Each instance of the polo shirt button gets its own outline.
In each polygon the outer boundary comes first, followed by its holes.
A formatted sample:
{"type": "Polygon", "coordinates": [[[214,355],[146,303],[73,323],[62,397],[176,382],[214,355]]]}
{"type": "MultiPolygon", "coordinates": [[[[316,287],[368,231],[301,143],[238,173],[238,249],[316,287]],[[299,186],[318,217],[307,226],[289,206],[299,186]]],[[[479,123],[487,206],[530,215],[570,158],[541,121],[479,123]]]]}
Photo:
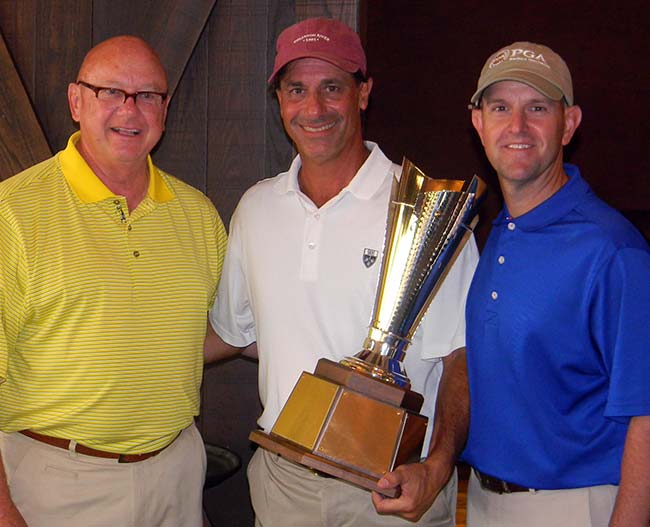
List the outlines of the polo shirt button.
{"type": "Polygon", "coordinates": [[[316,243],[314,242],[309,242],[307,245],[309,249],[314,249],[316,247],[316,243]]]}
{"type": "Polygon", "coordinates": [[[497,300],[498,296],[498,293],[496,291],[492,291],[491,293],[491,297],[493,300],[497,300]]]}
{"type": "Polygon", "coordinates": [[[140,256],[140,255],[139,251],[135,250],[137,251],[133,251],[134,258],[135,256],[136,258],[140,256]]]}
{"type": "Polygon", "coordinates": [[[511,231],[515,230],[516,226],[515,223],[511,222],[509,222],[507,226],[507,228],[511,231]]]}
{"type": "Polygon", "coordinates": [[[130,231],[132,230],[132,225],[129,224],[127,228],[129,232],[130,231]]]}
{"type": "Polygon", "coordinates": [[[500,255],[502,256],[499,256],[497,262],[498,260],[498,263],[502,265],[505,261],[505,260],[504,256],[500,255]]]}
{"type": "Polygon", "coordinates": [[[320,219],[320,213],[315,213],[314,216],[315,219],[318,220],[320,219]]]}

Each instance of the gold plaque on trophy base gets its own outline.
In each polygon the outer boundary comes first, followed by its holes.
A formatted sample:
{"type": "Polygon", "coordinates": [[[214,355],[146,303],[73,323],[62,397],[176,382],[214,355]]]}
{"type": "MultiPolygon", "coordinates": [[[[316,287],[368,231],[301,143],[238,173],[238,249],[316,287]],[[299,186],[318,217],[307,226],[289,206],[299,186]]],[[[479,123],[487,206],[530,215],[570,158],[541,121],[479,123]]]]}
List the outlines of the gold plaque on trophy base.
{"type": "Polygon", "coordinates": [[[407,389],[381,381],[326,359],[320,359],[314,374],[303,372],[270,433],[255,431],[249,437],[255,443],[288,459],[333,476],[344,479],[359,486],[393,497],[397,496],[397,491],[380,490],[376,484],[383,475],[404,462],[418,460],[427,426],[427,418],[418,414],[422,404],[422,396],[407,389]]]}

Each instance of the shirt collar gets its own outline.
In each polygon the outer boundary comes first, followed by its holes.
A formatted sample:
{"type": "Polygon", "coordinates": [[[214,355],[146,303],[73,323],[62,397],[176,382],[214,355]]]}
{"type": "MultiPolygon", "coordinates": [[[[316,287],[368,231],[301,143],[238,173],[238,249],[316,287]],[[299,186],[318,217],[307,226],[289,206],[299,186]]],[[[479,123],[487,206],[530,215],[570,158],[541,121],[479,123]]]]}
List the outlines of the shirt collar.
{"type": "MultiPolygon", "coordinates": [[[[385,155],[381,150],[376,143],[369,141],[364,141],[364,145],[370,150],[370,154],[348,185],[340,192],[339,196],[345,193],[349,193],[360,199],[368,200],[377,192],[382,185],[384,178],[378,178],[376,174],[389,175],[394,176],[392,169],[393,164],[385,155]]],[[[292,162],[288,171],[279,175],[281,176],[275,184],[273,189],[280,194],[284,194],[292,192],[297,193],[301,193],[298,181],[298,176],[301,166],[301,160],[298,154],[292,162]]]]}
{"type": "MultiPolygon", "coordinates": [[[[536,207],[514,220],[518,228],[529,231],[534,231],[556,222],[575,208],[582,198],[591,192],[589,185],[583,179],[577,166],[566,163],[562,166],[568,177],[568,181],[554,194],[536,207]]],[[[499,225],[513,221],[505,205],[502,210],[494,221],[493,225],[499,225]]]]}
{"type": "MultiPolygon", "coordinates": [[[[76,147],[81,135],[78,130],[70,137],[66,148],[57,154],[58,159],[65,178],[70,186],[82,202],[87,203],[97,202],[116,197],[114,193],[98,178],[80,154],[76,147]]],[[[147,195],[155,201],[162,203],[174,199],[174,194],[165,182],[159,170],[153,163],[150,156],[147,156],[147,163],[150,176],[147,195]]]]}

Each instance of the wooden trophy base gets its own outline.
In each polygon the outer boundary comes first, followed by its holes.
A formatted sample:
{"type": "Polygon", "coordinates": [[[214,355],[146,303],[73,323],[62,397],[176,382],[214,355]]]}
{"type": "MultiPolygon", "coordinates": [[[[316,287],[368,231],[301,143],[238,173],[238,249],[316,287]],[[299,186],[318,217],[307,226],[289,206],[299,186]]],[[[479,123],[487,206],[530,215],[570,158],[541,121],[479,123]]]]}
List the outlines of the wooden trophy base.
{"type": "Polygon", "coordinates": [[[377,488],[377,482],[382,476],[399,465],[419,458],[427,426],[427,418],[418,414],[424,400],[420,394],[384,382],[327,359],[320,359],[314,374],[303,372],[270,433],[253,431],[248,438],[266,449],[310,468],[350,482],[363,488],[376,491],[390,497],[396,497],[400,492],[396,489],[386,490],[377,488]]]}

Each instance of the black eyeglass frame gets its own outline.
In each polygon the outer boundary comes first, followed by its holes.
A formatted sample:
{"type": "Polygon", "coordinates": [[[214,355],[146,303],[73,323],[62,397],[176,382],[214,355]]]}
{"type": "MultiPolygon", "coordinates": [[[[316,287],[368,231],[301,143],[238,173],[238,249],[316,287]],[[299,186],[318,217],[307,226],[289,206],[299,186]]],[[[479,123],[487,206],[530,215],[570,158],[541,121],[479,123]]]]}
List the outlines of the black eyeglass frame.
{"type": "Polygon", "coordinates": [[[168,96],[168,92],[159,92],[148,90],[138,91],[131,93],[121,89],[113,87],[96,86],[82,80],[77,80],[76,84],[83,86],[94,92],[95,97],[99,99],[98,95],[101,90],[111,90],[122,93],[124,97],[121,104],[125,104],[128,98],[132,97],[134,102],[137,106],[137,96],[143,94],[154,94],[162,97],[161,104],[162,105],[168,96]]]}

